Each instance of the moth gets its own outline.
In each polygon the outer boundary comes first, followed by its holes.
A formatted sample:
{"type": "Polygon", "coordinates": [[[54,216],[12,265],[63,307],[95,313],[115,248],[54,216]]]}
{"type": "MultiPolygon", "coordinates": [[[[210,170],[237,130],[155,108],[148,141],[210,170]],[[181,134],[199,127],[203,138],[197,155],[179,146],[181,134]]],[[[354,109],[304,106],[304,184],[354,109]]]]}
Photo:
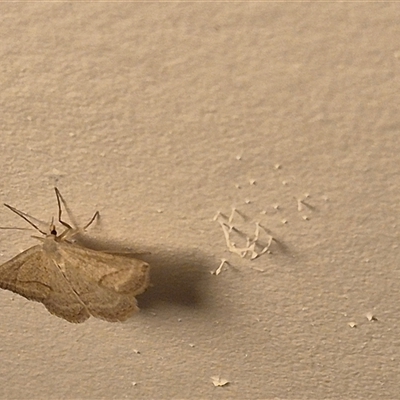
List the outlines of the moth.
{"type": "Polygon", "coordinates": [[[32,236],[42,242],[30,248],[0,266],[0,288],[12,291],[30,300],[41,302],[49,312],[72,323],[82,323],[91,316],[112,322],[125,321],[139,310],[135,296],[144,292],[149,284],[149,265],[145,262],[129,256],[98,251],[84,247],[75,242],[73,238],[84,231],[99,215],[97,211],[84,228],[73,227],[62,219],[62,203],[68,212],[65,202],[58,189],[54,187],[58,206],[58,220],[64,230],[59,235],[52,219],[47,232],[42,230],[30,220],[28,215],[7,204],[3,204],[26,221],[43,235],[40,237],[32,236]]]}

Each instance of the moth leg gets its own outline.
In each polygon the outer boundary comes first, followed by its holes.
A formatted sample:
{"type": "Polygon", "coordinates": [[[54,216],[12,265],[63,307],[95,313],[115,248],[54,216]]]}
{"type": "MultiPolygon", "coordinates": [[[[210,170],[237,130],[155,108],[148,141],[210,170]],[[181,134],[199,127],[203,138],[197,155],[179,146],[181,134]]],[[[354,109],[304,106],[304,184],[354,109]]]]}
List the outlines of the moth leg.
{"type": "MultiPolygon", "coordinates": [[[[70,230],[74,230],[74,228],[69,224],[63,220],[62,219],[62,211],[61,202],[67,210],[68,213],[68,209],[66,203],[59,190],[55,186],[55,191],[57,200],[58,208],[58,221],[64,226],[70,230]]],[[[96,211],[95,213],[88,223],[84,226],[83,230],[85,230],[100,216],[99,211],[96,211]]]]}
{"type": "Polygon", "coordinates": [[[86,230],[96,219],[100,218],[100,214],[97,210],[90,220],[83,228],[83,230],[86,230]]]}
{"type": "Polygon", "coordinates": [[[55,186],[55,191],[57,200],[58,208],[58,220],[61,224],[67,228],[72,230],[73,229],[71,225],[66,222],[62,220],[62,212],[61,201],[65,206],[65,202],[61,195],[60,191],[55,186]]]}

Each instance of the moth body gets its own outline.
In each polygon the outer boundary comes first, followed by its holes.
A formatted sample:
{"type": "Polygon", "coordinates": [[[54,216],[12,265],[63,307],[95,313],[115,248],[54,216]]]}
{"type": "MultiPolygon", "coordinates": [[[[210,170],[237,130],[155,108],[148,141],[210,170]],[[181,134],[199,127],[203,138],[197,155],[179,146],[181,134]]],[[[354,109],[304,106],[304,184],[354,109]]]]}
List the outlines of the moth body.
{"type": "Polygon", "coordinates": [[[91,316],[113,322],[118,321],[124,321],[138,311],[136,296],[144,292],[149,284],[149,265],[145,262],[128,256],[111,254],[83,247],[68,240],[81,230],[77,228],[73,228],[61,220],[61,201],[65,202],[56,188],[57,199],[60,208],[59,221],[68,228],[58,236],[55,227],[51,223],[48,235],[40,230],[31,222],[27,219],[27,215],[11,207],[7,206],[40,231],[45,237],[34,237],[40,240],[41,244],[32,247],[0,266],[0,288],[12,291],[30,300],[41,302],[51,313],[68,321],[76,323],[83,322],[91,316]]]}

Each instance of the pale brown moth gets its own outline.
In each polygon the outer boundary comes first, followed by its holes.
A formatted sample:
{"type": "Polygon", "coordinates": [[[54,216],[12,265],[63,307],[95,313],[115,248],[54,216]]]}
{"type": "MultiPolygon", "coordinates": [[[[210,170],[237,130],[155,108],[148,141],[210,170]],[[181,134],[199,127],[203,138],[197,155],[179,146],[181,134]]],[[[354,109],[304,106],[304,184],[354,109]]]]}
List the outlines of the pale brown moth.
{"type": "Polygon", "coordinates": [[[70,322],[77,323],[83,322],[91,316],[112,322],[124,321],[138,311],[136,296],[144,292],[149,284],[149,266],[146,262],[124,255],[119,255],[98,251],[83,247],[70,239],[82,232],[100,215],[97,211],[84,229],[73,227],[62,219],[62,203],[66,208],[66,204],[57,187],[55,190],[58,206],[58,221],[66,229],[58,235],[53,220],[46,233],[30,220],[28,215],[6,204],[5,206],[25,220],[44,236],[36,238],[42,243],[32,247],[0,266],[0,288],[12,291],[30,300],[41,302],[49,312],[70,322]]]}

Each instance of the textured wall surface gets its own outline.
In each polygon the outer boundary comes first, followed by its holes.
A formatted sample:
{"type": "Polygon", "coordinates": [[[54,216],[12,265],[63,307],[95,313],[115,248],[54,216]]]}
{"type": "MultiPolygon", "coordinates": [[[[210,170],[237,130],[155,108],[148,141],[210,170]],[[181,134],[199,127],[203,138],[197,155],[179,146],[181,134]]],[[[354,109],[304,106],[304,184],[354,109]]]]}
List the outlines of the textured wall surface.
{"type": "MultiPolygon", "coordinates": [[[[53,189],[57,184],[78,220],[85,221],[98,209],[101,221],[86,233],[95,246],[135,249],[152,267],[152,286],[138,299],[141,312],[125,323],[110,323],[94,319],[75,326],[50,314],[40,303],[31,302],[9,291],[0,291],[0,399],[65,399],[326,398],[396,399],[400,392],[399,260],[400,84],[400,12],[397,4],[315,4],[83,3],[1,3],[0,46],[1,167],[0,200],[47,222],[58,212],[53,189]],[[227,216],[236,207],[230,239],[238,246],[245,246],[258,221],[263,227],[259,244],[274,236],[270,251],[251,261],[229,252],[220,225],[212,219],[218,211],[227,216]],[[216,375],[230,383],[216,388],[212,380],[216,375]],[[212,275],[224,257],[227,261],[219,275],[212,275]]],[[[0,230],[0,264],[36,243],[29,231],[0,230]]],[[[0,226],[24,227],[24,222],[4,208],[0,212],[0,226]]]]}

